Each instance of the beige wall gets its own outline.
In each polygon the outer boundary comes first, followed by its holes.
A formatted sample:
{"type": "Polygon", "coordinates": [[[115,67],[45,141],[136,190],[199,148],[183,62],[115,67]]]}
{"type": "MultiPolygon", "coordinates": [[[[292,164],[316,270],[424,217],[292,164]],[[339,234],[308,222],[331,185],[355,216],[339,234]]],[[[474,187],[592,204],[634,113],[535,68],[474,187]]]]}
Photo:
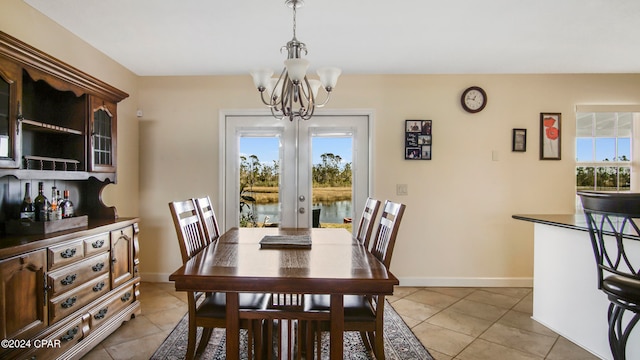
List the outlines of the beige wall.
{"type": "MultiPolygon", "coordinates": [[[[533,245],[532,225],[510,219],[514,213],[572,213],[574,204],[574,105],[579,104],[640,104],[640,74],[622,75],[452,75],[358,76],[346,74],[340,79],[329,109],[366,109],[374,112],[374,197],[407,203],[407,209],[394,255],[392,270],[405,284],[468,285],[531,285],[533,245]],[[405,119],[433,119],[433,161],[403,161],[403,128],[405,119]],[[562,161],[538,161],[539,112],[562,112],[562,161]],[[485,110],[475,116],[462,111],[459,104],[460,91],[471,85],[481,86],[487,91],[489,102],[485,110]],[[528,128],[527,153],[511,153],[511,132],[512,128],[528,128]],[[394,195],[397,183],[408,184],[409,196],[394,195]]],[[[249,75],[206,77],[150,77],[138,78],[36,12],[19,0],[3,1],[0,17],[3,30],[131,94],[119,107],[118,184],[107,188],[105,199],[118,207],[121,216],[141,215],[141,270],[144,279],[166,281],[168,275],[180,265],[180,256],[167,204],[171,200],[207,194],[218,198],[218,123],[220,110],[262,109],[249,75]],[[135,116],[136,108],[142,109],[145,115],[138,120],[135,116]]]]}
{"type": "MultiPolygon", "coordinates": [[[[574,204],[574,140],[575,126],[574,105],[579,104],[640,104],[640,74],[627,75],[470,75],[342,76],[330,104],[331,109],[371,109],[374,113],[374,197],[407,203],[407,210],[396,247],[392,270],[405,284],[482,285],[528,285],[532,274],[532,225],[511,219],[511,215],[518,213],[572,213],[574,204]],[[403,131],[405,119],[433,119],[433,161],[403,161],[403,131]],[[539,161],[539,112],[562,112],[562,161],[539,161]],[[464,113],[459,104],[461,90],[472,85],[480,85],[487,91],[489,102],[484,111],[475,115],[464,113]],[[527,153],[511,153],[511,132],[513,128],[528,128],[527,153]],[[398,183],[408,184],[409,196],[397,196],[394,191],[398,183]]],[[[218,198],[219,111],[227,109],[261,109],[257,92],[253,90],[250,76],[208,77],[148,77],[140,79],[140,105],[146,115],[140,120],[141,191],[140,196],[143,220],[143,273],[161,280],[179,265],[178,251],[167,207],[168,201],[207,194],[218,198]]]]}

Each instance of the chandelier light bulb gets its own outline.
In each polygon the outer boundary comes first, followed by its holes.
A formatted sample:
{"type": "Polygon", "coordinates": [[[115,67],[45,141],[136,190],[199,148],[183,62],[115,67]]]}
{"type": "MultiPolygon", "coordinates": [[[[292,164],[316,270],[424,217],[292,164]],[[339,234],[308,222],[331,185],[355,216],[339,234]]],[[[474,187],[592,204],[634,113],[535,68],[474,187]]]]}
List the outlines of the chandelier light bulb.
{"type": "Polygon", "coordinates": [[[313,94],[314,100],[317,96],[318,92],[320,85],[321,87],[321,83],[319,80],[315,79],[309,79],[308,81],[313,94]]]}
{"type": "Polygon", "coordinates": [[[320,81],[322,84],[323,88],[329,92],[336,86],[338,78],[341,74],[341,69],[334,67],[325,67],[317,69],[317,73],[320,77],[320,81]]]}
{"type": "Polygon", "coordinates": [[[287,68],[287,72],[289,77],[294,83],[298,83],[302,81],[306,75],[307,70],[309,66],[309,61],[305,59],[297,58],[292,59],[288,59],[284,61],[285,67],[287,68]]]}
{"type": "Polygon", "coordinates": [[[262,88],[261,92],[269,86],[271,78],[273,74],[273,70],[265,68],[257,69],[251,71],[255,87],[259,90],[262,88]]]}

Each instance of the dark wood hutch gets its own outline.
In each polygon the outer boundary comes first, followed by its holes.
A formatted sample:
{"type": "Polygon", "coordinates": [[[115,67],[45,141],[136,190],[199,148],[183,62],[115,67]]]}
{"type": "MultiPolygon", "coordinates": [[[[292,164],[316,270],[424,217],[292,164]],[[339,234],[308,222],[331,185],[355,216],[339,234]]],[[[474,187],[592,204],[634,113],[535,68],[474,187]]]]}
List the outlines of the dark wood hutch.
{"type": "Polygon", "coordinates": [[[0,198],[0,337],[7,340],[0,349],[0,358],[40,359],[79,358],[114,331],[125,321],[140,313],[138,261],[138,218],[119,218],[116,209],[105,205],[101,197],[104,187],[117,181],[117,105],[127,94],[0,31],[0,198]],[[31,197],[36,198],[39,181],[43,182],[46,197],[53,186],[68,190],[75,207],[75,218],[52,221],[55,226],[19,222],[19,211],[26,183],[31,183],[31,197]]]}

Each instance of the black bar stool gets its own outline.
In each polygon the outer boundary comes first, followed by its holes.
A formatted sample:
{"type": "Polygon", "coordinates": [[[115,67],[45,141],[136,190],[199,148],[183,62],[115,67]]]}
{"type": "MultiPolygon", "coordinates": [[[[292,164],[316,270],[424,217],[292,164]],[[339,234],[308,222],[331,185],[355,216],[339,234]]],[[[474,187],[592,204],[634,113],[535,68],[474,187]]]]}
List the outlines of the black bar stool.
{"type": "Polygon", "coordinates": [[[634,242],[640,243],[640,230],[633,219],[640,219],[640,194],[622,193],[577,192],[581,199],[589,230],[598,270],[598,286],[608,297],[610,304],[608,312],[609,334],[609,343],[614,359],[619,360],[626,360],[626,344],[631,332],[640,319],[640,254],[627,252],[629,245],[634,242]],[[626,310],[633,313],[628,321],[622,319],[626,310]]]}

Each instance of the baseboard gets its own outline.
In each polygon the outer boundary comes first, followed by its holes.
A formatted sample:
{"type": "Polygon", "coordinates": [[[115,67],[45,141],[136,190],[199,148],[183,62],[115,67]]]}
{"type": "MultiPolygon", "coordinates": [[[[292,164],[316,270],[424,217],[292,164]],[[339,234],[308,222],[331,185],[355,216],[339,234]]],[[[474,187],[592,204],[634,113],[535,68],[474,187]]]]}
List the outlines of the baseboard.
{"type": "Polygon", "coordinates": [[[167,283],[172,282],[169,279],[170,274],[166,273],[140,273],[141,280],[144,282],[161,283],[167,283]]]}
{"type": "Polygon", "coordinates": [[[407,277],[399,277],[400,286],[425,287],[533,287],[533,277],[521,278],[440,278],[429,278],[407,277]]]}

